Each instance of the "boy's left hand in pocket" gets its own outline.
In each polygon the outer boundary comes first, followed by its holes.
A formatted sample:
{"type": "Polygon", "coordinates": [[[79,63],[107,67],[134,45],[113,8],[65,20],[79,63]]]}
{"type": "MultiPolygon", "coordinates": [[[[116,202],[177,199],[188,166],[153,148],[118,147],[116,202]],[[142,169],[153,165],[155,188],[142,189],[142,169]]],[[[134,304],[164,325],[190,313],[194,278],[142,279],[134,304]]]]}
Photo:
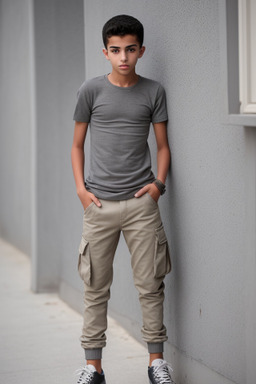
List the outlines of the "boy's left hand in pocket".
{"type": "Polygon", "coordinates": [[[142,196],[147,193],[148,193],[157,203],[160,196],[160,192],[158,188],[157,188],[155,184],[151,183],[152,184],[148,184],[139,190],[134,196],[137,198],[141,197],[142,196]]]}

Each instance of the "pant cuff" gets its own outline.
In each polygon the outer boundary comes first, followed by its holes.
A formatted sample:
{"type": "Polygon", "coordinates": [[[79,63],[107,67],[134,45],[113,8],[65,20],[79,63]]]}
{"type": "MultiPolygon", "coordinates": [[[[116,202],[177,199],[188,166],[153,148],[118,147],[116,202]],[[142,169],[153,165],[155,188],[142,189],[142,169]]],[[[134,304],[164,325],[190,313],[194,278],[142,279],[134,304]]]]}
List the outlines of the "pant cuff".
{"type": "Polygon", "coordinates": [[[95,349],[85,349],[85,356],[86,360],[98,360],[102,359],[102,348],[97,348],[95,349]]]}
{"type": "Polygon", "coordinates": [[[163,353],[164,351],[164,344],[162,343],[148,343],[148,352],[151,353],[163,353]]]}

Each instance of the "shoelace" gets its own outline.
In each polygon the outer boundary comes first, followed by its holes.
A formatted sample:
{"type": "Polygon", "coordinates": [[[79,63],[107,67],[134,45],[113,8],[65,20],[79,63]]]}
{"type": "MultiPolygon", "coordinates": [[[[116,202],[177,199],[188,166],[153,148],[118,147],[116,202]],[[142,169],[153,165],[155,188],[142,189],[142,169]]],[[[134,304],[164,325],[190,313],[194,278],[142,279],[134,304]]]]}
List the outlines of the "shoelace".
{"type": "Polygon", "coordinates": [[[155,366],[154,369],[154,374],[158,380],[160,380],[159,384],[175,384],[171,377],[171,372],[173,372],[173,370],[170,364],[164,361],[158,366],[155,366]]]}
{"type": "Polygon", "coordinates": [[[89,384],[91,379],[92,379],[93,375],[94,372],[93,372],[86,366],[77,370],[76,373],[79,377],[80,376],[77,382],[77,384],[89,384]]]}

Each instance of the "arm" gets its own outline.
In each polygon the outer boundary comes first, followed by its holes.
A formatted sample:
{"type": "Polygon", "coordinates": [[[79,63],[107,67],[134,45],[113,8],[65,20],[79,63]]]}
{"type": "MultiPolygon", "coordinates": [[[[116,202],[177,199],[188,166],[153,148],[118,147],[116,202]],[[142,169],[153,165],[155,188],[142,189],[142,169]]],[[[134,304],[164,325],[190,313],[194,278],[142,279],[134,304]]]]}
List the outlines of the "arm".
{"type": "Polygon", "coordinates": [[[154,129],[156,138],[157,146],[157,179],[159,179],[164,185],[165,183],[170,164],[170,151],[168,142],[167,129],[167,122],[160,122],[162,123],[158,123],[154,124],[154,129]]]}
{"type": "MultiPolygon", "coordinates": [[[[167,175],[170,164],[170,151],[168,142],[167,129],[167,122],[154,123],[154,130],[156,139],[157,147],[157,177],[164,185],[167,175]]],[[[157,187],[153,183],[147,185],[140,190],[135,194],[135,197],[139,197],[148,192],[156,202],[160,197],[160,193],[157,187]]]]}
{"type": "Polygon", "coordinates": [[[75,122],[75,126],[74,133],[71,155],[72,165],[74,177],[75,180],[77,193],[85,210],[93,201],[99,208],[101,206],[100,202],[95,196],[95,195],[87,191],[85,187],[84,180],[84,144],[88,127],[88,123],[79,122],[75,122]]]}

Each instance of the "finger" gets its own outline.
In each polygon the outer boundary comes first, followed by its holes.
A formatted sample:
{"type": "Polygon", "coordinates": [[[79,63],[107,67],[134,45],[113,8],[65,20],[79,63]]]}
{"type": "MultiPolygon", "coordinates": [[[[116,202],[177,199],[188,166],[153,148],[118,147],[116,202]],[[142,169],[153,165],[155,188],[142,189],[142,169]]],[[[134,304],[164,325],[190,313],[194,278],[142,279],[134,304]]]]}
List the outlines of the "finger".
{"type": "Polygon", "coordinates": [[[100,201],[94,196],[93,196],[92,200],[95,204],[97,206],[100,208],[102,205],[100,201]]]}
{"type": "Polygon", "coordinates": [[[137,192],[136,193],[134,196],[136,197],[140,197],[145,194],[148,190],[148,186],[146,186],[142,188],[137,192]]]}

